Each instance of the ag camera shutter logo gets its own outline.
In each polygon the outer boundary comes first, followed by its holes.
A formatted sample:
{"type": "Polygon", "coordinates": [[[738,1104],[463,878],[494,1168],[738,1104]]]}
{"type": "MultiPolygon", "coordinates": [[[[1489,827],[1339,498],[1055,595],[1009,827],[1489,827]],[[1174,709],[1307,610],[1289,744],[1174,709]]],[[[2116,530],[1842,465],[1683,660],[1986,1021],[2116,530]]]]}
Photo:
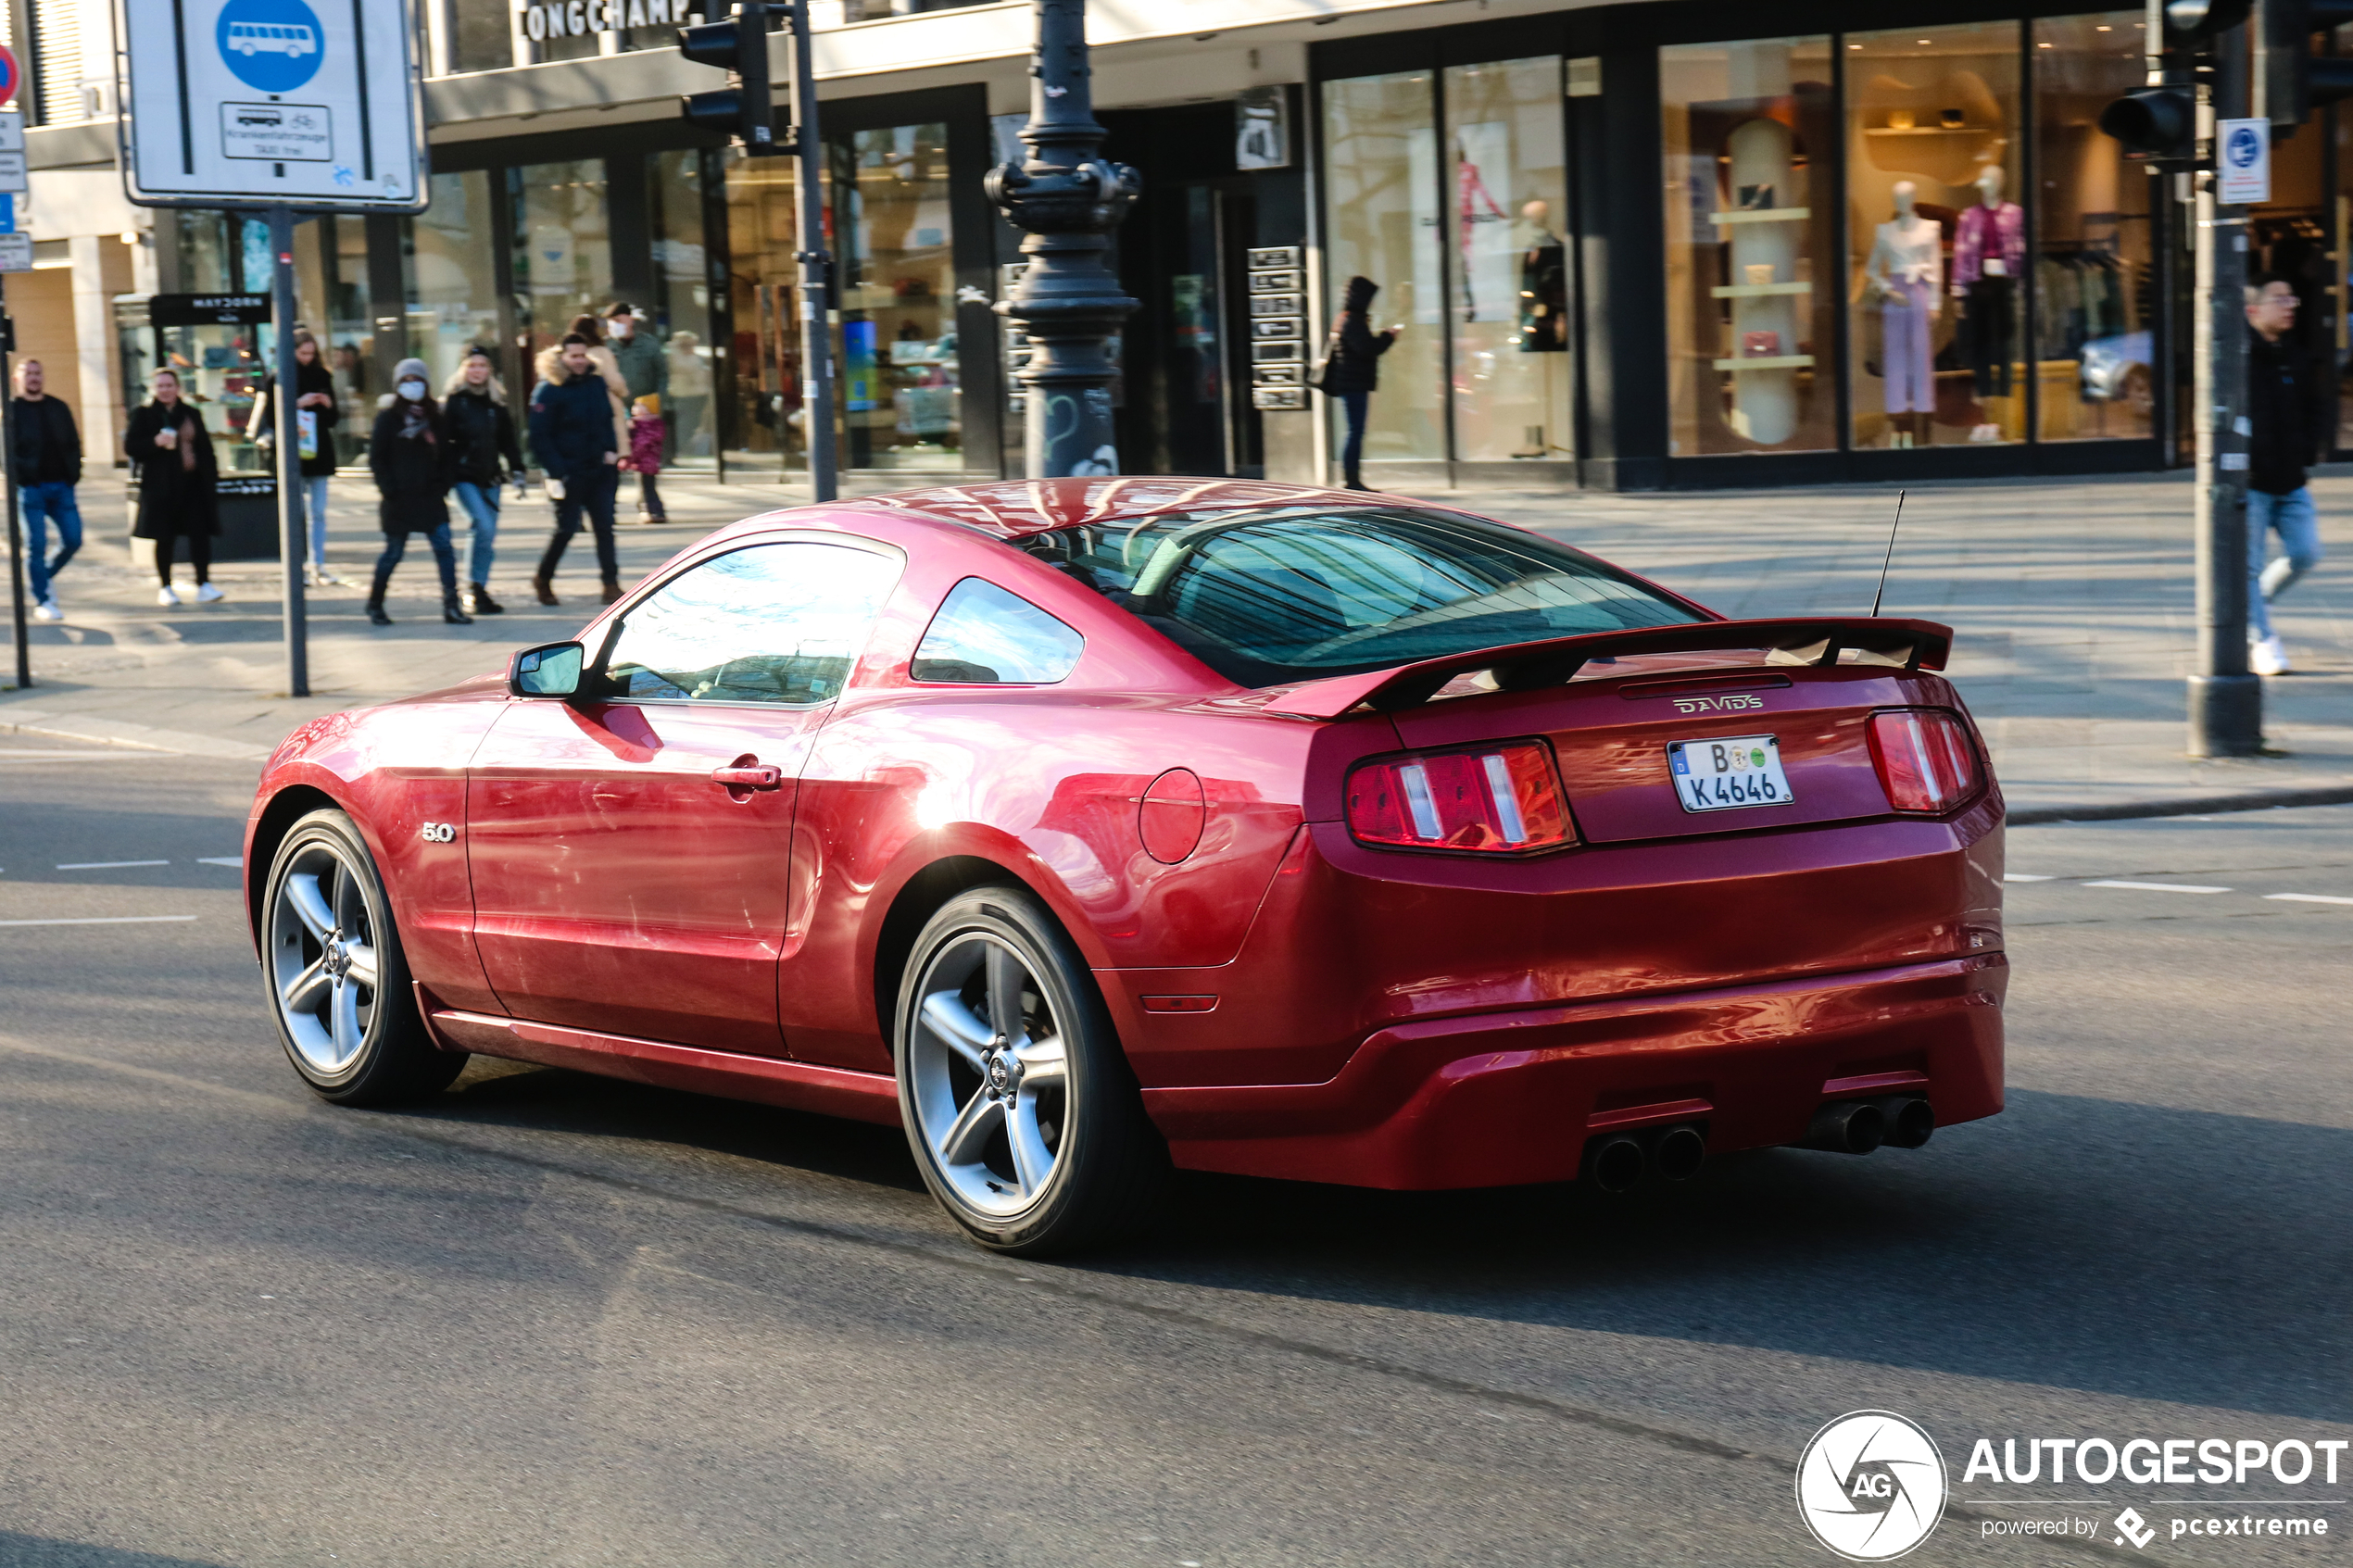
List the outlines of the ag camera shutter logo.
{"type": "Polygon", "coordinates": [[[1948,1498],[1948,1482],[1942,1455],[1925,1430],[1906,1418],[1888,1411],[1865,1410],[1841,1416],[1816,1432],[1801,1457],[1796,1476],[1796,1498],[1801,1516],[1817,1539],[1831,1552],[1855,1562],[1881,1562],[1903,1557],[1928,1537],[1940,1520],[1948,1498]]]}

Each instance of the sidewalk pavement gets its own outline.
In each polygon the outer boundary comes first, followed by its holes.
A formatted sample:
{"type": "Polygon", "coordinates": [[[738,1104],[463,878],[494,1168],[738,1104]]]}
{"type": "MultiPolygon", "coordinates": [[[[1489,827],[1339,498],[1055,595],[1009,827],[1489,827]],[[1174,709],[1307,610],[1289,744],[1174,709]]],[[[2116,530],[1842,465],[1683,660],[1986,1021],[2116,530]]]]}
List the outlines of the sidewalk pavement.
{"type": "MultiPolygon", "coordinates": [[[[2270,758],[2196,762],[2184,755],[2184,683],[2194,654],[2190,483],[2186,475],[1936,483],[1909,491],[1882,612],[1944,621],[1957,630],[1952,673],[1985,732],[2015,819],[2040,820],[2353,797],[2353,467],[2315,477],[2328,560],[2274,608],[2298,673],[2265,682],[2270,758]]],[[[557,583],[561,607],[538,607],[527,582],[551,526],[546,501],[508,502],[493,592],[509,609],[468,627],[443,626],[432,555],[414,540],[387,602],[396,625],[373,629],[364,619],[365,583],[381,543],[369,481],[356,474],[333,483],[329,559],[353,585],[310,593],[311,697],[286,697],[275,563],[225,563],[213,572],[228,600],[170,610],[154,606],[154,577],[132,563],[118,483],[103,476],[82,487],[90,543],[56,583],[68,620],[31,628],[34,690],[0,696],[0,729],[259,761],[293,726],[317,714],[436,687],[502,666],[509,649],[569,635],[598,608],[592,542],[575,539],[557,583]]],[[[1896,498],[1893,485],[1800,490],[1625,495],[1496,490],[1441,494],[1431,498],[1548,532],[1737,616],[1863,612],[1869,607],[1896,498]]],[[[662,479],[673,522],[648,527],[620,529],[623,580],[632,583],[713,527],[795,500],[782,485],[720,484],[673,473],[662,479]]]]}

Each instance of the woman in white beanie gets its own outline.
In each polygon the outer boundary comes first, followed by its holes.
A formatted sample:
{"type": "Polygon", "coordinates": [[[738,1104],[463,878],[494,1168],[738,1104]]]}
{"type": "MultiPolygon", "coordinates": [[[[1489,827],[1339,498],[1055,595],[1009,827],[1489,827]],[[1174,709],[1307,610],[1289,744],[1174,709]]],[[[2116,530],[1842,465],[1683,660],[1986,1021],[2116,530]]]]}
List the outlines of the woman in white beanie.
{"type": "Polygon", "coordinates": [[[403,558],[409,533],[426,533],[441,574],[446,624],[472,623],[459,600],[447,502],[455,473],[453,450],[441,411],[430,396],[426,365],[414,358],[401,359],[395,371],[396,394],[384,399],[373,429],[369,462],[381,493],[380,524],[387,541],[377,563],[368,603],[369,619],[376,625],[392,624],[384,603],[391,573],[403,558]]]}

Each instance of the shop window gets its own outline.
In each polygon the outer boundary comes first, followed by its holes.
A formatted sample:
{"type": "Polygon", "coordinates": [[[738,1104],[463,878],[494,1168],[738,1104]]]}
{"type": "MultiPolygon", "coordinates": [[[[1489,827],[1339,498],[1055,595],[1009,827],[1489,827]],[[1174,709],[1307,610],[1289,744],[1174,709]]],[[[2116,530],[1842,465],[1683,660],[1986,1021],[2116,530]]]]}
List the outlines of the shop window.
{"type": "MultiPolygon", "coordinates": [[[[427,211],[405,221],[403,255],[408,353],[426,361],[435,396],[475,345],[491,349],[496,364],[501,359],[497,302],[496,260],[492,245],[491,176],[484,172],[433,175],[427,211]]],[[[529,388],[509,385],[510,401],[519,408],[529,388]]],[[[512,367],[502,367],[501,375],[512,375],[512,367]]]]}
{"type": "Polygon", "coordinates": [[[469,72],[507,69],[520,62],[516,59],[515,36],[525,17],[515,0],[446,0],[448,27],[448,66],[453,72],[469,72]]]}
{"type": "Polygon", "coordinates": [[[1834,252],[1834,186],[1822,169],[1833,138],[1831,45],[1827,37],[1799,37],[1670,47],[1661,50],[1671,452],[1678,455],[1821,449],[1836,445],[1832,281],[1817,262],[1834,252]]]}
{"type": "Polygon", "coordinates": [[[1462,461],[1570,457],[1568,273],[1562,60],[1550,56],[1449,68],[1443,82],[1452,213],[1450,306],[1453,455],[1462,461]]]}
{"type": "Polygon", "coordinates": [[[367,238],[367,220],[364,217],[326,215],[316,220],[327,357],[339,409],[334,436],[340,460],[347,464],[365,460],[379,390],[373,352],[375,325],[367,238]]]}
{"type": "Polygon", "coordinates": [[[2144,83],[2145,13],[2135,10],[2035,20],[2032,25],[2036,100],[2035,325],[2040,440],[2150,437],[2158,383],[2152,326],[2156,299],[2150,175],[2096,126],[2103,106],[2144,83]]]}
{"type": "Polygon", "coordinates": [[[837,361],[847,467],[856,469],[959,470],[963,467],[946,125],[928,123],[856,132],[831,138],[830,203],[841,321],[837,361]]]}
{"type": "Polygon", "coordinates": [[[727,214],[729,317],[733,332],[725,375],[716,378],[718,439],[729,464],[770,471],[806,467],[800,350],[797,315],[797,218],[794,159],[746,157],[737,147],[721,154],[727,214]]]}
{"type": "Polygon", "coordinates": [[[515,214],[513,275],[528,352],[533,356],[559,343],[576,317],[603,310],[614,301],[606,170],[602,159],[581,159],[523,167],[510,171],[515,214]]]}
{"type": "MultiPolygon", "coordinates": [[[[1396,328],[1397,339],[1379,363],[1379,387],[1371,397],[1364,453],[1367,462],[1444,460],[1448,455],[1440,389],[1443,385],[1446,312],[1433,72],[1409,72],[1328,81],[1322,88],[1327,301],[1335,310],[1345,281],[1360,274],[1381,287],[1372,307],[1374,328],[1396,328]]],[[[1330,328],[1316,322],[1315,353],[1330,328]]]]}
{"type": "Polygon", "coordinates": [[[648,172],[654,287],[650,329],[659,333],[665,358],[661,413],[665,425],[665,463],[708,472],[717,468],[711,397],[713,384],[711,296],[706,256],[704,206],[706,154],[692,149],[650,154],[648,172]]]}
{"type": "Polygon", "coordinates": [[[2026,378],[2038,373],[2072,395],[2074,361],[2044,363],[2028,351],[2025,294],[2033,271],[2022,202],[2019,23],[2004,22],[1846,34],[1843,41],[1847,117],[1852,443],[1861,448],[2016,442],[2026,438],[2026,378]]]}
{"type": "MultiPolygon", "coordinates": [[[[2297,309],[2285,339],[2298,364],[2310,367],[2314,391],[2333,395],[2331,378],[2323,371],[2338,334],[2339,282],[2345,271],[2334,262],[2326,226],[2332,214],[2326,157],[2325,109],[2289,134],[2273,133],[2271,158],[2271,201],[2248,209],[2248,277],[2274,276],[2285,282],[2295,295],[2297,309]]],[[[2336,178],[2346,178],[2341,164],[2336,178]]]]}

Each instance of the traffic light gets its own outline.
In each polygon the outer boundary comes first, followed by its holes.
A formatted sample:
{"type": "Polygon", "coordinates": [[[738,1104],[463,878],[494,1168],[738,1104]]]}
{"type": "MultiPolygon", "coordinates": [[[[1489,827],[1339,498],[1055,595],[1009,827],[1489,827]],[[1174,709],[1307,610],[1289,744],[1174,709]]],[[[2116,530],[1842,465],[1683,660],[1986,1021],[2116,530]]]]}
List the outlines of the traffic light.
{"type": "Polygon", "coordinates": [[[2305,122],[2314,107],[2353,97],[2353,57],[2316,56],[2312,50],[2312,35],[2353,20],[2353,0],[2259,0],[2258,75],[2264,95],[2259,110],[2272,122],[2274,139],[2285,137],[2305,122]]]}
{"type": "Polygon", "coordinates": [[[793,148],[775,140],[768,49],[768,18],[785,8],[761,0],[739,0],[735,16],[678,30],[678,51],[691,62],[730,71],[731,86],[682,96],[682,116],[691,124],[730,134],[752,156],[790,153],[793,148]]]}
{"type": "MultiPolygon", "coordinates": [[[[2163,8],[2162,49],[2164,61],[2162,81],[2127,94],[2106,106],[2098,119],[2100,129],[2121,144],[2128,158],[2145,162],[2190,164],[2196,156],[2196,107],[2195,86],[2200,71],[2211,69],[2213,41],[2223,32],[2247,20],[2255,0],[2169,0],[2163,8]]],[[[2353,0],[2264,0],[2264,4],[2340,4],[2353,0]]]]}

